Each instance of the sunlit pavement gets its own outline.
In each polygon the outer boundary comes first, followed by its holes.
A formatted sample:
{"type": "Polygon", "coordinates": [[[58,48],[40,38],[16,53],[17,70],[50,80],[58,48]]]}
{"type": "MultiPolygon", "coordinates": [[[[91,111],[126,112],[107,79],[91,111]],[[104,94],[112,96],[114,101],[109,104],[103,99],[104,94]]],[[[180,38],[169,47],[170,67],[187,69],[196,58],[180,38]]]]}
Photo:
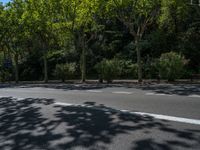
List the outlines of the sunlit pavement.
{"type": "Polygon", "coordinates": [[[38,150],[55,150],[75,149],[107,150],[158,149],[170,150],[185,149],[200,149],[200,85],[153,85],[144,86],[100,85],[80,85],[35,85],[5,86],[0,88],[0,149],[5,150],[25,150],[29,149],[38,150]]]}

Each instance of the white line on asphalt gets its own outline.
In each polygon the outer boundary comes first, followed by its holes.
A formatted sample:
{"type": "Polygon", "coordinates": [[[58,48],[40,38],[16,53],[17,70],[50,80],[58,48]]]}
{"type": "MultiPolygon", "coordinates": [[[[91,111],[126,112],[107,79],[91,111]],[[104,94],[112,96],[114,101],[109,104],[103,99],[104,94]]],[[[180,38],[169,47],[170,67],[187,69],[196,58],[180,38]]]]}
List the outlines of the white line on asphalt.
{"type": "Polygon", "coordinates": [[[64,106],[69,107],[70,106],[79,107],[92,108],[95,107],[93,108],[96,109],[98,108],[94,108],[96,107],[90,105],[78,104],[73,104],[60,102],[55,102],[54,105],[64,106]]]}
{"type": "Polygon", "coordinates": [[[171,121],[190,124],[196,125],[200,125],[200,120],[194,119],[184,118],[171,116],[156,114],[149,113],[139,112],[134,112],[127,110],[117,110],[110,108],[101,108],[93,106],[86,105],[82,104],[81,105],[79,104],[73,104],[67,103],[57,102],[53,104],[61,106],[66,106],[70,107],[68,106],[81,107],[90,108],[98,110],[104,110],[104,109],[117,112],[126,113],[132,114],[135,115],[140,115],[146,117],[152,117],[156,119],[171,121]]]}
{"type": "Polygon", "coordinates": [[[119,91],[115,91],[117,92],[111,92],[114,94],[128,94],[129,95],[133,93],[131,92],[119,91]]]}
{"type": "Polygon", "coordinates": [[[54,103],[55,105],[68,106],[77,106],[74,104],[65,103],[59,102],[54,103]]]}
{"type": "MultiPolygon", "coordinates": [[[[118,112],[125,113],[140,115],[145,117],[148,116],[152,117],[156,119],[171,121],[190,124],[196,125],[200,125],[200,120],[194,119],[185,118],[170,116],[158,114],[147,113],[143,112],[133,112],[129,110],[117,110],[110,108],[102,108],[90,105],[79,104],[75,104],[59,102],[55,102],[54,105],[64,106],[68,107],[66,106],[82,107],[94,109],[98,110],[102,110],[106,109],[106,110],[118,112]]],[[[24,98],[12,98],[17,100],[15,101],[22,101],[26,99],[24,98]]],[[[2,97],[4,96],[0,96],[0,98],[2,97]]],[[[190,96],[195,96],[193,95],[192,95],[190,96]]]]}
{"type": "Polygon", "coordinates": [[[16,98],[16,101],[21,101],[25,100],[25,98],[16,98]]]}
{"type": "Polygon", "coordinates": [[[155,93],[147,93],[144,95],[155,95],[155,93]]]}
{"type": "Polygon", "coordinates": [[[102,91],[98,90],[87,90],[87,92],[96,93],[102,93],[102,91]]]}
{"type": "Polygon", "coordinates": [[[173,96],[173,95],[161,93],[160,94],[154,93],[147,93],[144,95],[153,96],[173,96]]]}
{"type": "Polygon", "coordinates": [[[200,95],[189,95],[188,97],[196,98],[200,98],[200,95]]]}
{"type": "Polygon", "coordinates": [[[154,94],[157,96],[167,96],[167,94],[154,94]]]}
{"type": "Polygon", "coordinates": [[[178,117],[163,115],[155,114],[148,113],[138,112],[131,112],[131,114],[136,114],[144,116],[148,116],[158,119],[170,121],[185,123],[197,125],[200,125],[200,120],[195,119],[191,119],[178,117]]]}

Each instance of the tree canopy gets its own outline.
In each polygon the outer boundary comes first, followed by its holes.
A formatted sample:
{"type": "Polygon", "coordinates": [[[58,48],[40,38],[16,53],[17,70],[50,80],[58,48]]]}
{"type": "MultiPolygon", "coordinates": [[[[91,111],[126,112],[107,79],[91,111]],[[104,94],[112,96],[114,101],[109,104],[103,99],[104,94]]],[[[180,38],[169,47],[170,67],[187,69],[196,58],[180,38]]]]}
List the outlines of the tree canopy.
{"type": "Polygon", "coordinates": [[[141,82],[143,78],[157,78],[159,71],[152,70],[154,64],[162,54],[172,51],[184,56],[188,61],[183,74],[182,78],[189,78],[189,74],[200,73],[200,64],[199,60],[200,56],[200,19],[200,9],[199,5],[191,5],[189,0],[80,0],[13,0],[6,4],[0,3],[0,69],[1,67],[0,79],[5,79],[5,75],[11,74],[7,80],[15,79],[17,83],[20,80],[43,80],[47,83],[49,79],[56,79],[55,72],[56,66],[66,66],[63,64],[74,64],[74,76],[70,75],[71,78],[80,78],[84,83],[87,78],[99,78],[99,72],[96,68],[101,61],[106,62],[114,62],[118,60],[124,69],[120,75],[114,78],[137,78],[141,82]],[[130,71],[131,66],[136,71],[130,71]],[[129,68],[129,72],[125,69],[129,68]],[[4,65],[9,63],[11,65],[4,65]]]}

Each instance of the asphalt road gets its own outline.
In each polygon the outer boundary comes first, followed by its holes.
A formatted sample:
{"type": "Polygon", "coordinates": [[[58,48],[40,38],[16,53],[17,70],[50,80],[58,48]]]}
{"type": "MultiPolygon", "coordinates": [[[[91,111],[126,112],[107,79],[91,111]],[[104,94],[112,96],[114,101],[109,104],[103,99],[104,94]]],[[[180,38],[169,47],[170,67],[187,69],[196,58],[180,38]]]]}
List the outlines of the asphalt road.
{"type": "Polygon", "coordinates": [[[0,85],[0,150],[64,150],[128,150],[187,150],[200,150],[200,85],[145,85],[143,86],[133,85],[70,85],[40,84],[42,85],[29,85],[11,86],[0,85]]]}

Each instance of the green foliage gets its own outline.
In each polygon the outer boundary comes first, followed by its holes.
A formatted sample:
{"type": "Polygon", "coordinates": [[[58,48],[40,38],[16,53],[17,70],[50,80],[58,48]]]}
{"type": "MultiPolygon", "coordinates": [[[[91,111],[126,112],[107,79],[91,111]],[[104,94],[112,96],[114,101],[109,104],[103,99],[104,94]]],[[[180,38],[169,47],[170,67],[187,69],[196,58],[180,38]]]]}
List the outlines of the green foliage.
{"type": "Polygon", "coordinates": [[[5,68],[4,65],[4,58],[1,52],[0,54],[0,81],[3,82],[10,81],[10,80],[12,76],[12,72],[11,74],[12,70],[11,68],[5,68]]]}
{"type": "MultiPolygon", "coordinates": [[[[171,49],[182,54],[190,60],[188,65],[184,72],[184,77],[189,77],[191,73],[199,73],[200,59],[200,27],[200,10],[198,5],[193,6],[189,5],[187,0],[36,0],[11,0],[8,4],[4,5],[0,2],[0,52],[5,53],[5,57],[13,57],[12,60],[18,55],[19,71],[20,78],[24,80],[40,80],[48,73],[50,79],[55,79],[53,73],[57,64],[61,64],[68,62],[76,62],[77,66],[80,66],[85,79],[86,73],[96,78],[97,72],[108,81],[117,78],[137,78],[138,74],[143,70],[143,77],[148,78],[157,78],[159,70],[157,59],[161,54],[167,52],[171,49]],[[101,60],[105,60],[97,65],[97,71],[92,67],[101,60]],[[117,60],[109,60],[116,57],[117,60]],[[152,59],[147,61],[147,57],[152,59]],[[135,64],[137,62],[141,63],[135,64]]],[[[2,80],[8,80],[13,77],[14,67],[6,70],[2,65],[0,67],[2,76],[2,80]]],[[[61,73],[57,77],[65,76],[64,81],[67,77],[61,73]]],[[[68,69],[61,66],[60,70],[68,69]]]]}
{"type": "Polygon", "coordinates": [[[161,13],[159,17],[159,23],[162,27],[166,28],[171,32],[177,32],[177,28],[180,28],[177,25],[178,23],[183,22],[185,17],[186,17],[188,10],[189,5],[188,4],[188,0],[162,0],[161,3],[161,13]]]}
{"type": "Polygon", "coordinates": [[[174,52],[170,52],[168,53],[162,54],[159,60],[159,64],[158,65],[160,74],[162,78],[167,79],[169,80],[167,81],[174,81],[175,79],[179,79],[183,73],[184,66],[186,65],[187,61],[183,56],[174,52]]]}
{"type": "Polygon", "coordinates": [[[0,71],[0,81],[3,82],[10,81],[12,77],[12,74],[10,70],[8,69],[4,69],[0,71]]]}
{"type": "Polygon", "coordinates": [[[116,79],[120,74],[121,76],[122,68],[120,65],[120,63],[117,59],[107,60],[105,59],[99,63],[95,66],[96,69],[99,74],[100,78],[104,79],[109,83],[113,81],[113,79],[116,79]]]}
{"type": "Polygon", "coordinates": [[[58,78],[62,80],[62,82],[65,82],[66,79],[70,79],[73,78],[74,73],[75,75],[76,68],[76,64],[74,63],[69,63],[65,64],[57,64],[55,70],[55,76],[58,78]]]}
{"type": "Polygon", "coordinates": [[[119,59],[118,61],[119,67],[120,65],[121,71],[120,76],[123,78],[128,78],[126,77],[133,79],[137,79],[138,73],[138,65],[133,63],[132,62],[131,60],[119,59]]]}

